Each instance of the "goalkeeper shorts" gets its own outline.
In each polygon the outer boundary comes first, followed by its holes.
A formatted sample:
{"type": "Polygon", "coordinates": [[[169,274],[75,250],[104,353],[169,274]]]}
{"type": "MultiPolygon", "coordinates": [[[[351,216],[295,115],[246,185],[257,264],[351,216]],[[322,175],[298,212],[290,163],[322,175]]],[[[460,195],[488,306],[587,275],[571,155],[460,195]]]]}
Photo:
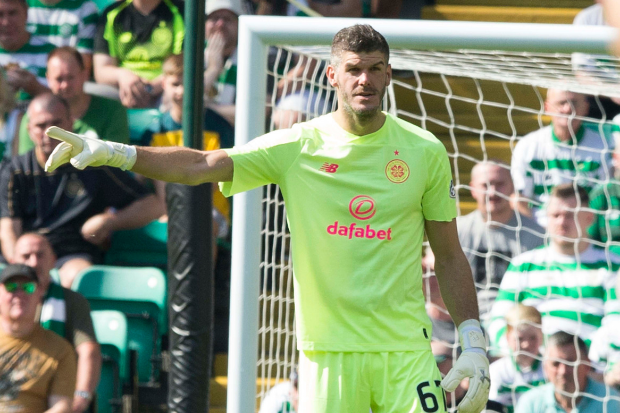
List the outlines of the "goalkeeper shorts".
{"type": "Polygon", "coordinates": [[[405,352],[335,352],[301,351],[299,365],[299,413],[369,413],[371,408],[373,413],[443,413],[447,411],[445,394],[440,385],[441,376],[431,350],[425,350],[405,352]]]}

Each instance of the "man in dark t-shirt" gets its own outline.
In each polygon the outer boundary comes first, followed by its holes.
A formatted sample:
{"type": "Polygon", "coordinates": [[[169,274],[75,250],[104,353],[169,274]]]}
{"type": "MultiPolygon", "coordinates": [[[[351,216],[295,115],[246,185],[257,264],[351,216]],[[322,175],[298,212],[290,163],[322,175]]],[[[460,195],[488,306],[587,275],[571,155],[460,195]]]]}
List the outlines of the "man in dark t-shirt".
{"type": "Polygon", "coordinates": [[[149,107],[154,105],[160,96],[162,91],[160,78],[163,62],[168,56],[181,53],[184,35],[183,15],[184,11],[183,2],[176,0],[126,0],[115,2],[105,9],[98,22],[94,45],[94,73],[96,82],[118,87],[121,101],[126,107],[149,107]]]}
{"type": "Polygon", "coordinates": [[[30,136],[35,143],[35,150],[14,158],[1,169],[0,176],[0,237],[2,252],[7,261],[11,262],[16,238],[24,232],[34,231],[46,235],[58,258],[57,265],[63,286],[70,287],[75,275],[84,268],[101,261],[101,246],[107,242],[112,232],[116,230],[141,227],[161,215],[163,211],[155,196],[151,194],[128,173],[104,167],[81,171],[67,166],[49,174],[44,171],[45,162],[59,141],[49,138],[44,131],[51,125],[62,124],[71,130],[72,123],[67,103],[58,95],[46,94],[34,99],[28,108],[30,136]]]}

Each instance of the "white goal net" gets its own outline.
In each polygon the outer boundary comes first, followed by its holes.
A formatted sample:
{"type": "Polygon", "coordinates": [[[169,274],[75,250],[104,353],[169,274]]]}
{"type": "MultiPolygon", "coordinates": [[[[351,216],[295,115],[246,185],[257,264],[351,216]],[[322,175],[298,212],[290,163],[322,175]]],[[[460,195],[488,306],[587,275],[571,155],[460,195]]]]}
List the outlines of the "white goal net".
{"type": "MultiPolygon", "coordinates": [[[[385,110],[434,133],[446,146],[452,164],[460,216],[476,209],[476,203],[470,192],[470,172],[475,163],[491,161],[509,170],[514,147],[522,137],[549,124],[551,115],[544,109],[547,89],[567,90],[588,95],[591,109],[588,115],[579,118],[589,128],[600,134],[606,142],[600,150],[609,156],[613,150],[615,128],[612,116],[620,112],[612,102],[620,99],[620,63],[617,59],[602,55],[575,54],[564,44],[557,50],[536,51],[501,50],[502,41],[498,39],[496,49],[470,49],[466,45],[457,50],[417,50],[413,43],[409,48],[392,47],[390,62],[394,70],[394,78],[384,101],[385,110]]],[[[272,185],[260,190],[261,213],[253,216],[261,219],[260,246],[254,249],[260,256],[260,281],[256,370],[257,378],[254,395],[257,408],[270,388],[289,377],[296,367],[298,358],[295,338],[293,284],[293,271],[285,207],[278,186],[272,185]]],[[[294,123],[325,114],[335,109],[335,94],[326,81],[325,71],[329,58],[329,46],[295,45],[285,34],[280,42],[271,39],[267,69],[262,75],[267,86],[266,109],[266,131],[287,127],[294,123]]],[[[428,305],[446,314],[431,298],[433,287],[428,283],[433,272],[426,270],[425,277],[428,305]]],[[[488,264],[497,258],[508,263],[509,257],[488,251],[481,259],[488,264]]],[[[488,291],[491,297],[500,285],[489,281],[476,287],[483,292],[488,291]]],[[[234,391],[229,393],[229,411],[239,411],[236,403],[234,391]]],[[[606,353],[600,358],[598,368],[604,370],[606,353]]],[[[381,32],[390,40],[390,34],[368,21],[381,32]]],[[[598,247],[609,247],[612,242],[599,242],[598,247]]],[[[447,341],[447,345],[456,356],[456,347],[447,341]]],[[[612,179],[612,169],[608,176],[598,184],[612,179]]],[[[231,338],[241,339],[233,331],[231,338]]],[[[245,317],[257,317],[255,312],[245,317]]],[[[245,277],[255,276],[246,272],[245,277]]]]}

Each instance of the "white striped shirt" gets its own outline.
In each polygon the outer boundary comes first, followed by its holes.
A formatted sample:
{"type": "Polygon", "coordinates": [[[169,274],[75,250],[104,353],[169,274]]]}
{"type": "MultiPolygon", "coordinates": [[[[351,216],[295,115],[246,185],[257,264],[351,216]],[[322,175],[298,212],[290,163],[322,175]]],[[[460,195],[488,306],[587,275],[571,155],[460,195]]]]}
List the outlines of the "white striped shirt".
{"type": "Polygon", "coordinates": [[[39,0],[28,0],[28,29],[34,37],[57,46],[71,46],[76,48],[82,53],[92,54],[98,14],[98,8],[92,0],[61,0],[58,4],[51,6],[46,4],[39,0]]]}
{"type": "Polygon", "coordinates": [[[577,256],[560,254],[549,247],[541,247],[522,254],[513,259],[501,282],[497,298],[491,310],[491,321],[488,329],[494,351],[500,350],[504,354],[508,354],[505,339],[505,315],[518,303],[535,307],[542,313],[542,331],[546,336],[561,330],[578,335],[587,342],[602,323],[603,316],[607,313],[618,311],[618,301],[610,299],[609,295],[616,282],[616,273],[620,267],[620,256],[590,246],[587,250],[577,256]]]}

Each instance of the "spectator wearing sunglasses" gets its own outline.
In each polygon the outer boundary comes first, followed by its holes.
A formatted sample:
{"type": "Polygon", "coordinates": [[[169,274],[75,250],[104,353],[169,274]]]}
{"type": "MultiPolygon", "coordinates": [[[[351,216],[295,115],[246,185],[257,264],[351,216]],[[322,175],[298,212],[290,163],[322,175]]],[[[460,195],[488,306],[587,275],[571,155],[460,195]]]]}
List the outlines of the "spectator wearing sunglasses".
{"type": "Polygon", "coordinates": [[[5,412],[20,411],[32,413],[42,413],[52,409],[56,412],[70,412],[75,385],[76,369],[76,358],[71,345],[62,337],[40,326],[36,319],[37,308],[42,296],[35,270],[27,265],[19,264],[10,264],[0,274],[0,411],[5,412]]]}

